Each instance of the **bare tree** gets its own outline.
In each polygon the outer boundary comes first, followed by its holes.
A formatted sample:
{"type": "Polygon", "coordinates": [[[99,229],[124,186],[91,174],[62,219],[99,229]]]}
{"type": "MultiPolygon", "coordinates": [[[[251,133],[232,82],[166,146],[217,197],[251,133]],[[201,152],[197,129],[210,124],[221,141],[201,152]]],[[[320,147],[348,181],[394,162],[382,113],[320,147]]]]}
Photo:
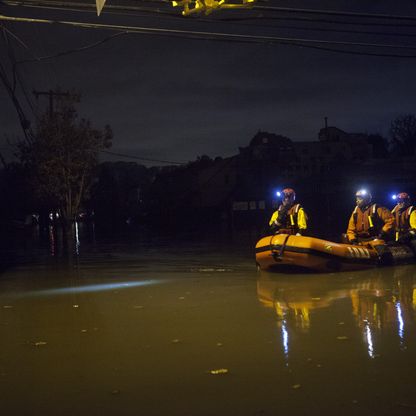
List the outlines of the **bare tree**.
{"type": "Polygon", "coordinates": [[[390,134],[392,147],[394,152],[400,155],[415,155],[416,139],[416,116],[412,114],[406,114],[398,117],[391,122],[390,130],[390,134]]]}
{"type": "Polygon", "coordinates": [[[42,115],[37,123],[35,137],[31,140],[23,140],[18,143],[18,157],[31,173],[30,181],[36,194],[52,208],[59,208],[64,227],[68,225],[76,216],[80,208],[81,203],[90,188],[93,170],[97,163],[99,150],[111,147],[112,133],[110,126],[105,126],[103,131],[93,129],[89,120],[79,118],[74,106],[74,100],[62,99],[56,101],[54,113],[49,112],[42,115]]]}

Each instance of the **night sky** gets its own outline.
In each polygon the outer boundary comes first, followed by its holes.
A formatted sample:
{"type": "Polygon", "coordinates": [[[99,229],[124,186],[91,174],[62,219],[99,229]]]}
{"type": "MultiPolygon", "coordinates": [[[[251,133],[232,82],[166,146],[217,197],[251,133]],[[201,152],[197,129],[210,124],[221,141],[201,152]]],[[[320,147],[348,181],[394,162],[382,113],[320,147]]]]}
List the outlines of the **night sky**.
{"type": "MultiPolygon", "coordinates": [[[[262,9],[226,11],[218,11],[211,14],[181,18],[180,10],[162,2],[109,1],[108,5],[143,6],[155,12],[129,11],[117,14],[108,6],[98,18],[91,7],[82,12],[19,7],[0,2],[0,15],[195,31],[246,34],[251,36],[250,42],[238,42],[223,38],[213,41],[204,36],[193,40],[189,34],[160,36],[152,34],[126,34],[117,36],[95,47],[51,59],[18,64],[19,75],[34,108],[41,111],[47,108],[47,98],[35,99],[31,90],[48,90],[60,86],[63,90],[76,89],[82,93],[82,101],[78,108],[81,115],[90,118],[95,128],[110,124],[114,130],[113,152],[149,159],[183,162],[196,159],[197,155],[228,156],[238,153],[238,146],[246,146],[257,131],[262,130],[284,135],[294,140],[316,140],[326,115],[330,124],[347,131],[387,134],[391,120],[403,113],[416,113],[416,58],[370,56],[336,52],[302,46],[260,41],[253,36],[269,36],[301,39],[402,45],[408,48],[382,48],[315,43],[309,45],[350,52],[416,56],[416,7],[413,0],[379,1],[273,1],[257,3],[262,9]],[[272,7],[306,8],[313,10],[413,16],[413,20],[365,18],[351,15],[285,13],[272,7]],[[156,13],[157,7],[171,15],[156,13]]],[[[28,60],[77,49],[108,38],[121,30],[115,31],[35,23],[3,22],[17,60],[28,60]]],[[[21,134],[17,113],[2,83],[0,87],[0,149],[9,161],[11,152],[6,143],[6,136],[13,138],[21,134]]],[[[15,94],[28,117],[34,123],[35,117],[18,83],[15,94]]],[[[0,42],[0,60],[10,79],[12,75],[4,38],[0,42]]]]}

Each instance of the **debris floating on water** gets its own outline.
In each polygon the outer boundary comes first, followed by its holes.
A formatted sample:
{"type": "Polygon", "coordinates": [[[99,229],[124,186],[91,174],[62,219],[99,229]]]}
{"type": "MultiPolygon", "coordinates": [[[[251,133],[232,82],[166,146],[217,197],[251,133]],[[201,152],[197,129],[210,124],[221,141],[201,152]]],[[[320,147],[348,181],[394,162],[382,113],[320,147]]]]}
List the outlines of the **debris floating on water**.
{"type": "Polygon", "coordinates": [[[229,370],[225,368],[222,368],[218,369],[210,370],[209,373],[213,375],[224,375],[228,373],[229,371],[229,370]]]}

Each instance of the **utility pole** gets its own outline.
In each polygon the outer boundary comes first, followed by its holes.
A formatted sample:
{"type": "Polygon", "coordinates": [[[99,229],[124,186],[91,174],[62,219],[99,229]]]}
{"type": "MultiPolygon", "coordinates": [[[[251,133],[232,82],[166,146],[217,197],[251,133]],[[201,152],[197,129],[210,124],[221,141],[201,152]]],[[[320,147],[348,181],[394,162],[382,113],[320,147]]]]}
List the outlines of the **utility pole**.
{"type": "Polygon", "coordinates": [[[33,90],[33,93],[37,99],[41,96],[48,96],[49,98],[49,115],[52,119],[52,117],[54,113],[54,98],[57,97],[70,97],[75,95],[68,93],[70,92],[62,92],[50,90],[48,91],[39,91],[33,90]]]}
{"type": "Polygon", "coordinates": [[[325,119],[325,132],[326,140],[330,139],[329,138],[328,133],[328,117],[323,118],[325,119]]]}

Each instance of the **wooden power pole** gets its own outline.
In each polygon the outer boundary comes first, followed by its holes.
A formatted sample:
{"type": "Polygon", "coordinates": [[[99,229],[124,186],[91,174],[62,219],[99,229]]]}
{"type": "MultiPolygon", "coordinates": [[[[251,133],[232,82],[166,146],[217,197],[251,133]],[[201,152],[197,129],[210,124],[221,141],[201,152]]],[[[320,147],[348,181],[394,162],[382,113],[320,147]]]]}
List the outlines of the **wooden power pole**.
{"type": "Polygon", "coordinates": [[[33,90],[33,93],[37,99],[41,96],[48,96],[49,98],[49,116],[52,117],[54,113],[54,98],[57,97],[68,97],[68,98],[72,96],[73,95],[68,92],[62,92],[50,90],[48,91],[39,91],[33,90]]]}

